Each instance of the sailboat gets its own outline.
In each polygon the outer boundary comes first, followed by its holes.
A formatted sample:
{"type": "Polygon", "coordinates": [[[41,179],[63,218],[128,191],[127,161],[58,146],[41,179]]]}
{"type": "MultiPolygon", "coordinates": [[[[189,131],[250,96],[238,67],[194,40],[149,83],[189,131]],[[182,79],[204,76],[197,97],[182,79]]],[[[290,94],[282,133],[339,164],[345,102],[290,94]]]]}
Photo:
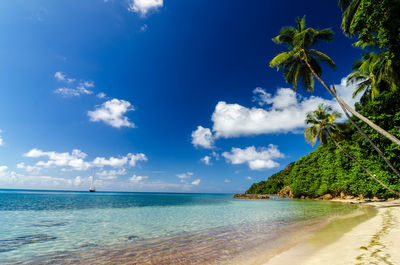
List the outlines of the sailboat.
{"type": "Polygon", "coordinates": [[[96,191],[93,185],[94,175],[91,177],[91,182],[89,190],[91,192],[95,192],[96,191]]]}

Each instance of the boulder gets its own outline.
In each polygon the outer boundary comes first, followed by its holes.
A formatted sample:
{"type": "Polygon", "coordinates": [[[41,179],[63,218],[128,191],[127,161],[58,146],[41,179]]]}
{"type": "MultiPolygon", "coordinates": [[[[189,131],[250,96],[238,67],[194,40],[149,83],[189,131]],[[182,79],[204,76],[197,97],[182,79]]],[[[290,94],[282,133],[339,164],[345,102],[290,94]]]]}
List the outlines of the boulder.
{"type": "Polygon", "coordinates": [[[326,194],[320,197],[321,199],[326,200],[330,200],[334,197],[332,195],[328,193],[329,194],[326,194]]]}
{"type": "Polygon", "coordinates": [[[289,186],[284,187],[279,193],[279,196],[283,198],[286,197],[292,198],[294,197],[289,186]]]}
{"type": "Polygon", "coordinates": [[[253,194],[235,194],[233,197],[233,198],[238,199],[270,199],[267,195],[253,194]]]}

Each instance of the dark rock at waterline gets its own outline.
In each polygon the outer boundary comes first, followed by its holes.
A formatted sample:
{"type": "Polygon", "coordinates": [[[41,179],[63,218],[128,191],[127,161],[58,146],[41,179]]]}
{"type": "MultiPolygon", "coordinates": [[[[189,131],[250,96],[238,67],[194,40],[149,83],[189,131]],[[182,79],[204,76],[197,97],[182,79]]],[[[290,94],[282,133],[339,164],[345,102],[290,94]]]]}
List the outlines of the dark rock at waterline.
{"type": "Polygon", "coordinates": [[[266,195],[250,194],[235,194],[233,197],[233,198],[238,199],[271,199],[266,195]]]}

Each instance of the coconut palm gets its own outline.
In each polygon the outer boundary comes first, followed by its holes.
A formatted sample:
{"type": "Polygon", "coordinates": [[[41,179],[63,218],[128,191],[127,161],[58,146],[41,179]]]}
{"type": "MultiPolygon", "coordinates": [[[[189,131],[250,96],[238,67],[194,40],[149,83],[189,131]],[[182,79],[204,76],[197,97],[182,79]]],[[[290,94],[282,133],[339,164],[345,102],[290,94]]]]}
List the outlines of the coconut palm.
{"type": "Polygon", "coordinates": [[[339,4],[340,8],[344,11],[342,17],[342,23],[341,25],[342,29],[347,36],[350,36],[354,34],[351,27],[353,24],[356,18],[356,14],[360,5],[362,1],[363,0],[339,0],[339,4]]]}
{"type": "Polygon", "coordinates": [[[398,75],[395,70],[394,72],[392,60],[390,59],[382,53],[365,53],[361,59],[356,61],[353,65],[353,71],[347,78],[347,84],[355,84],[357,85],[356,89],[353,94],[353,98],[362,92],[363,92],[370,96],[370,99],[373,100],[380,94],[385,91],[393,90],[397,89],[397,85],[396,85],[399,81],[398,75]]]}
{"type": "Polygon", "coordinates": [[[332,107],[320,103],[317,110],[307,113],[305,123],[312,126],[305,128],[304,135],[307,142],[314,146],[318,140],[324,147],[328,142],[328,138],[333,141],[338,148],[342,151],[351,159],[355,162],[372,178],[388,190],[400,197],[400,193],[392,189],[378,179],[363,165],[354,157],[349,154],[339,143],[339,139],[343,139],[342,128],[342,124],[338,123],[335,123],[335,119],[340,118],[341,114],[337,112],[332,112],[332,107]]]}
{"type": "Polygon", "coordinates": [[[362,115],[357,112],[347,104],[336,94],[335,87],[330,88],[321,78],[322,73],[322,69],[319,62],[326,63],[335,70],[335,64],[331,58],[323,53],[311,48],[321,41],[332,41],[334,33],[329,29],[320,30],[311,28],[306,28],[305,17],[302,18],[296,18],[297,28],[291,27],[283,27],[278,36],[272,39],[276,44],[285,44],[289,50],[279,54],[271,60],[269,64],[272,68],[276,67],[278,71],[282,66],[285,79],[290,84],[296,89],[298,81],[301,80],[306,90],[313,91],[314,87],[314,77],[333,95],[349,120],[353,125],[373,147],[395,173],[400,178],[400,173],[390,162],[383,153],[351,118],[348,111],[365,122],[377,131],[400,146],[400,140],[387,132],[362,115]]]}

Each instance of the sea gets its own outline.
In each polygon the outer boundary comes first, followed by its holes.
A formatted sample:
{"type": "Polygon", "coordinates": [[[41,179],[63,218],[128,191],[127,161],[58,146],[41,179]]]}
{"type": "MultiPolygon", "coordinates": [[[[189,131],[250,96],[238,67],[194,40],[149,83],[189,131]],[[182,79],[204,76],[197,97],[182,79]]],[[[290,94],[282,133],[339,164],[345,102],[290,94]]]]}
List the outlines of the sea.
{"type": "Polygon", "coordinates": [[[68,191],[4,190],[0,191],[0,264],[261,264],[269,258],[301,240],[304,236],[326,224],[328,220],[354,211],[359,207],[355,205],[318,201],[294,200],[272,197],[268,200],[254,200],[232,199],[233,194],[163,193],[94,192],[68,191]]]}

